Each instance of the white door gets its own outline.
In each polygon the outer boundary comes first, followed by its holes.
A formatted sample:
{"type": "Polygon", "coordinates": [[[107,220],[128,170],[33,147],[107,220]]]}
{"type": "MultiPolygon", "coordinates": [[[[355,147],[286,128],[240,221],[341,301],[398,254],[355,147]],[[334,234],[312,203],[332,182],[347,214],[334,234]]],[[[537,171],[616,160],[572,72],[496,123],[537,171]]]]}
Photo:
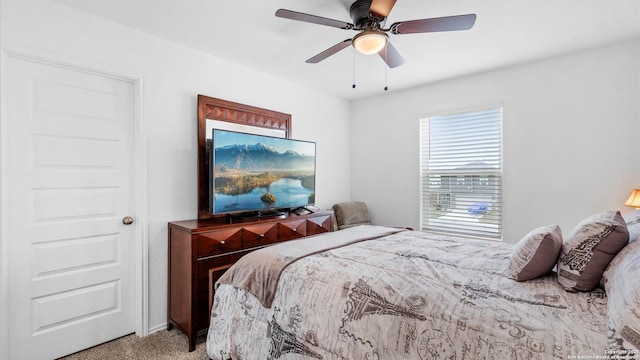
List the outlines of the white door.
{"type": "Polygon", "coordinates": [[[134,274],[135,224],[123,225],[123,216],[133,216],[133,179],[134,87],[132,83],[84,70],[14,57],[6,57],[6,127],[8,134],[8,246],[9,262],[8,267],[9,359],[54,359],[135,331],[134,274]]]}

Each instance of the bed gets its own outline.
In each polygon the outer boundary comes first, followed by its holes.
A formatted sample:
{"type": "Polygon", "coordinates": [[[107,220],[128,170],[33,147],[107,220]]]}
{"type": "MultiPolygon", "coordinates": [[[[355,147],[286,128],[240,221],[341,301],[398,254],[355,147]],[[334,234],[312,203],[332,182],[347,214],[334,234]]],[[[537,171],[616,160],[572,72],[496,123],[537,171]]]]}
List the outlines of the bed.
{"type": "Polygon", "coordinates": [[[514,251],[514,244],[448,236],[411,230],[365,225],[272,246],[247,255],[231,268],[217,284],[206,345],[209,357],[216,360],[289,359],[563,359],[610,354],[637,356],[635,319],[640,318],[638,294],[628,277],[619,274],[638,271],[640,247],[630,249],[614,271],[610,270],[601,287],[591,291],[571,292],[560,286],[555,271],[528,281],[515,281],[510,275],[509,263],[514,251]],[[609,290],[621,293],[616,312],[622,315],[613,321],[607,315],[609,290]],[[623,284],[616,282],[616,275],[625,279],[623,284]],[[625,334],[614,328],[627,329],[625,334]],[[629,322],[629,311],[635,320],[629,322]]]}

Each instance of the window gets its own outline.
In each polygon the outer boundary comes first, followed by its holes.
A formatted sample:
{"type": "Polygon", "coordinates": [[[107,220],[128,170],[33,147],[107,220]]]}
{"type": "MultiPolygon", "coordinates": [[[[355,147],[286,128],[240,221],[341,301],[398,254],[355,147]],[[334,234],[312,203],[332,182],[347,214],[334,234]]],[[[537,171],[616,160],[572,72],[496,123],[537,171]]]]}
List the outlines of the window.
{"type": "Polygon", "coordinates": [[[427,230],[480,236],[501,239],[502,235],[502,107],[449,115],[420,118],[421,142],[421,230],[427,230]]]}

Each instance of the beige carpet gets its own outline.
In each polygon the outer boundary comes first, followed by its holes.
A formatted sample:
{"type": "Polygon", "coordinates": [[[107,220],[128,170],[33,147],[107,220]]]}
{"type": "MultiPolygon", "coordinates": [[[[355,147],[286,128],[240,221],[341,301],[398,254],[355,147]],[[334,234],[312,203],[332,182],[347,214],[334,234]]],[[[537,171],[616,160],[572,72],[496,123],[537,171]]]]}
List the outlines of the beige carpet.
{"type": "Polygon", "coordinates": [[[206,355],[205,340],[205,335],[199,337],[195,350],[189,353],[187,337],[178,330],[174,329],[171,331],[161,330],[143,338],[138,337],[134,334],[123,337],[71,355],[60,359],[69,360],[87,360],[98,359],[105,360],[118,359],[153,360],[205,360],[210,358],[206,355]]]}

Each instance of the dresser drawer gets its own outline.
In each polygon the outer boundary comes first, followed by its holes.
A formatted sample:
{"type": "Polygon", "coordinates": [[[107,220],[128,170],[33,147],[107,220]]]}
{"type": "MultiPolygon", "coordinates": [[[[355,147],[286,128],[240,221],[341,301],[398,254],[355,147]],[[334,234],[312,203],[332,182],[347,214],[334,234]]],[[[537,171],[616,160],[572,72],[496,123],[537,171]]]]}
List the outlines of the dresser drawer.
{"type": "Polygon", "coordinates": [[[306,236],[306,220],[303,219],[301,220],[283,221],[278,224],[278,237],[280,241],[285,241],[295,239],[306,236]]]}
{"type": "Polygon", "coordinates": [[[208,327],[211,314],[211,309],[215,293],[214,284],[227,270],[247,252],[236,252],[231,255],[225,255],[204,260],[198,260],[197,265],[197,279],[198,288],[196,294],[196,307],[198,323],[196,328],[201,329],[208,327]]]}
{"type": "Polygon", "coordinates": [[[242,249],[242,230],[238,227],[233,229],[222,230],[203,233],[197,235],[197,257],[200,258],[208,256],[221,254],[232,251],[242,249]]]}
{"type": "Polygon", "coordinates": [[[279,241],[278,238],[278,227],[276,223],[270,223],[266,224],[254,225],[243,226],[242,245],[244,249],[245,249],[272,244],[279,241]]]}
{"type": "Polygon", "coordinates": [[[307,219],[306,224],[306,235],[308,236],[328,232],[332,231],[332,215],[326,215],[324,216],[318,216],[311,218],[307,219]]]}

